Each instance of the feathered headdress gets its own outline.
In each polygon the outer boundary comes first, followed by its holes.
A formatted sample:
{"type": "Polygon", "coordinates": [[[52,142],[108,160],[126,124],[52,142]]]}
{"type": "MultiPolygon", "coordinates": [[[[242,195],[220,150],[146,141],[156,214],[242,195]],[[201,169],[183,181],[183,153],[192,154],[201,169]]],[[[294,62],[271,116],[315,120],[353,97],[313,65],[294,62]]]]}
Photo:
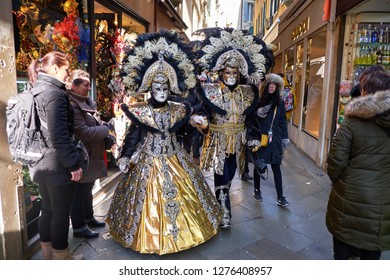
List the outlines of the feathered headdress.
{"type": "Polygon", "coordinates": [[[168,31],[163,31],[155,33],[146,33],[139,36],[136,41],[133,47],[127,54],[123,61],[122,75],[124,84],[128,90],[130,95],[135,95],[146,92],[150,89],[152,82],[159,78],[157,75],[163,73],[169,80],[170,89],[173,93],[181,95],[185,97],[190,89],[194,88],[196,84],[196,77],[194,71],[194,67],[192,63],[192,54],[190,48],[176,32],[168,31]]]}
{"type": "Polygon", "coordinates": [[[261,39],[250,34],[244,30],[236,30],[229,28],[223,29],[219,28],[208,29],[201,33],[205,36],[202,49],[196,53],[202,70],[214,72],[225,68],[226,66],[237,67],[242,76],[248,79],[249,83],[257,84],[264,80],[266,74],[269,68],[274,65],[274,57],[272,52],[261,39]]]}

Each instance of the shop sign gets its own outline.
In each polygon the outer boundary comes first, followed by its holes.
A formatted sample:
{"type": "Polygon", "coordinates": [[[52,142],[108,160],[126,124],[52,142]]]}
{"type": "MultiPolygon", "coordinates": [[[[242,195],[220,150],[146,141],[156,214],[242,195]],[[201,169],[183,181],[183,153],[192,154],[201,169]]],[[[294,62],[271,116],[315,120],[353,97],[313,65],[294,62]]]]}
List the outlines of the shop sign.
{"type": "Polygon", "coordinates": [[[308,17],[305,19],[294,28],[291,32],[291,37],[293,41],[305,33],[309,30],[309,17],[308,17]]]}

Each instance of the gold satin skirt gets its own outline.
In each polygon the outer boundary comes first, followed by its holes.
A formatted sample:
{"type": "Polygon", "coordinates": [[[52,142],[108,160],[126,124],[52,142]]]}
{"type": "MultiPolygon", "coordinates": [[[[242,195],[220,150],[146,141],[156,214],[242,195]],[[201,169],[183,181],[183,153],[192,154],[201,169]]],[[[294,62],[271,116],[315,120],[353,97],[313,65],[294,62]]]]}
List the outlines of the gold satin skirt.
{"type": "Polygon", "coordinates": [[[182,251],[203,243],[217,234],[223,212],[199,168],[186,158],[189,156],[180,151],[180,152],[170,157],[165,156],[154,157],[143,154],[140,163],[132,169],[122,179],[115,190],[106,221],[110,228],[110,235],[124,246],[145,254],[157,254],[162,255],[182,251]]]}

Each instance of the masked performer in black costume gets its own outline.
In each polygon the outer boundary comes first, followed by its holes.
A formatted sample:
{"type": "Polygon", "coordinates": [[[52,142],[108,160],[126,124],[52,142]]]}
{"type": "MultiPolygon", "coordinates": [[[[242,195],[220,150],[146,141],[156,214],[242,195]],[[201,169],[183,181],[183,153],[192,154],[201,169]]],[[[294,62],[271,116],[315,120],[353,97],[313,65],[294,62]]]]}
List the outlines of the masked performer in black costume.
{"type": "Polygon", "coordinates": [[[206,38],[203,43],[203,48],[198,53],[199,59],[204,71],[218,73],[219,81],[215,83],[207,83],[203,85],[203,89],[198,93],[204,106],[203,112],[191,116],[191,123],[206,134],[203,146],[200,165],[201,169],[214,172],[214,180],[216,197],[224,210],[224,215],[221,224],[221,228],[229,228],[231,224],[231,209],[229,193],[231,182],[235,174],[237,166],[241,177],[244,168],[245,158],[245,146],[246,142],[245,131],[246,116],[252,113],[258,102],[258,84],[264,79],[264,75],[273,64],[274,60],[272,52],[261,39],[248,34],[244,30],[218,29],[207,29],[206,38]]]}

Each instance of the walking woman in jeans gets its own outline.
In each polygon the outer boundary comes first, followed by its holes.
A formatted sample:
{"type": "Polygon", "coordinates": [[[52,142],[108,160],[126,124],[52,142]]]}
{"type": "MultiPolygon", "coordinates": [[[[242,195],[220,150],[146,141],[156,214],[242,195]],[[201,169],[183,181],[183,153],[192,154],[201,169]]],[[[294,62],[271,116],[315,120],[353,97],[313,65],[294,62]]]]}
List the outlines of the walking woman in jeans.
{"type": "Polygon", "coordinates": [[[50,52],[43,57],[32,62],[28,70],[29,80],[33,88],[40,90],[36,97],[38,105],[38,112],[41,122],[41,128],[48,148],[44,156],[36,165],[29,168],[32,180],[39,184],[39,192],[42,198],[42,209],[38,227],[42,249],[44,259],[81,259],[82,255],[76,256],[71,253],[68,246],[69,216],[72,201],[76,186],[76,182],[80,180],[83,172],[81,168],[81,158],[74,144],[73,133],[73,110],[65,93],[64,81],[68,76],[70,64],[68,56],[60,52],[50,52]]]}

